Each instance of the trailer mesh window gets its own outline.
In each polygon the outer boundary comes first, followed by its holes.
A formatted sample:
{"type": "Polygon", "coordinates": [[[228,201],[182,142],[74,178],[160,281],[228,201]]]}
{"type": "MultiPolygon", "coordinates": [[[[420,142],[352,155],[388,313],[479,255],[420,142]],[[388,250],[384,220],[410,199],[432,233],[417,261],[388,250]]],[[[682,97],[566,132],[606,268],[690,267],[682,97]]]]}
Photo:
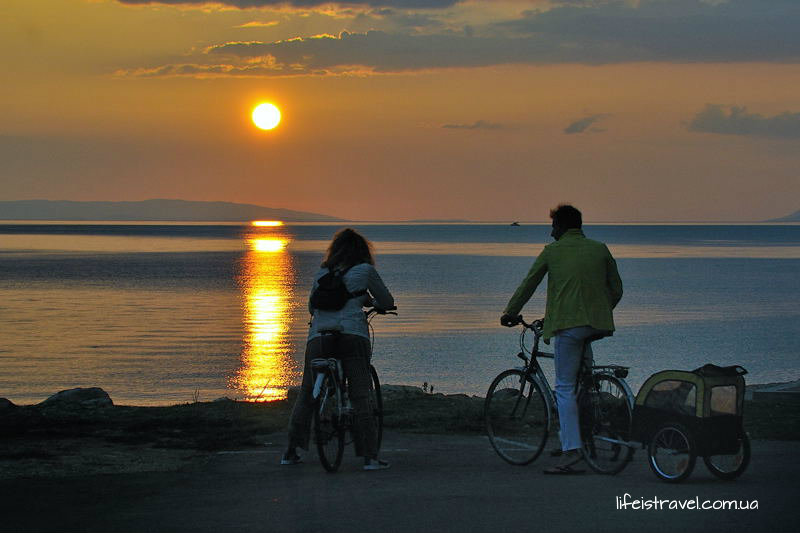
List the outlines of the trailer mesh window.
{"type": "Polygon", "coordinates": [[[682,414],[691,415],[695,415],[697,393],[695,385],[690,382],[679,380],[666,380],[660,382],[654,386],[645,399],[645,406],[682,414]]]}

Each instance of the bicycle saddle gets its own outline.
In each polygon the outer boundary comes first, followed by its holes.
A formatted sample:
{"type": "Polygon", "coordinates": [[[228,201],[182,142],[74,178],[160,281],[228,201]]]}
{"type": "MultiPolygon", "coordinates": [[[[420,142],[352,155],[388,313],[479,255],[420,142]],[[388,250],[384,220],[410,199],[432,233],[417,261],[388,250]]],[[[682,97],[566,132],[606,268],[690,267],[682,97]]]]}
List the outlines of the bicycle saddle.
{"type": "Polygon", "coordinates": [[[331,359],[325,358],[316,358],[312,359],[310,363],[313,370],[320,371],[325,370],[329,368],[331,359]]]}

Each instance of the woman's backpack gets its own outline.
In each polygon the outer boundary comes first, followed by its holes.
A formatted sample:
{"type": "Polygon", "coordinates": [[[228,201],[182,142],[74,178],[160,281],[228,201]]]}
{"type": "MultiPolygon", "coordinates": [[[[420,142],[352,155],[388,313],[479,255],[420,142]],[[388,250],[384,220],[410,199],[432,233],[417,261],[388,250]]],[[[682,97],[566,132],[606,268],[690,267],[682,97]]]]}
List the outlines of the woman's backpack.
{"type": "Polygon", "coordinates": [[[348,300],[366,294],[366,290],[358,291],[353,293],[349,292],[344,282],[343,277],[349,268],[342,271],[338,271],[329,267],[328,272],[319,279],[317,288],[312,293],[310,299],[311,308],[329,311],[333,311],[342,309],[348,300]]]}

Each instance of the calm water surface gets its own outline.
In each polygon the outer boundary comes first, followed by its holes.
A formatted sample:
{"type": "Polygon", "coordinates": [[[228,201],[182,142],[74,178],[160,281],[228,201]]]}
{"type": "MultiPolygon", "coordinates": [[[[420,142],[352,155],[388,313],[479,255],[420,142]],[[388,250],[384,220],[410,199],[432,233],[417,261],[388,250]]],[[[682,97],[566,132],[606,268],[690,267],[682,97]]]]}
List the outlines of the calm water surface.
{"type": "MultiPolygon", "coordinates": [[[[6,224],[0,224],[0,395],[18,403],[36,403],[58,390],[79,386],[103,386],[118,404],[157,405],[223,397],[266,400],[285,397],[287,388],[299,383],[308,317],[306,303],[312,275],[336,226],[313,224],[266,228],[212,224],[6,224]]],[[[800,355],[795,340],[800,332],[800,225],[610,225],[584,227],[588,237],[606,241],[617,258],[626,293],[616,312],[617,334],[594,345],[598,361],[632,365],[629,381],[635,390],[652,372],[668,368],[692,369],[707,362],[745,365],[750,383],[800,379],[800,355]]],[[[543,245],[549,242],[549,226],[375,224],[356,226],[375,243],[379,271],[397,299],[400,317],[377,317],[374,363],[386,383],[432,384],[438,392],[483,394],[494,374],[517,363],[518,331],[498,326],[501,310],[543,245]]],[[[541,316],[544,308],[544,283],[523,312],[529,318],[541,316]]]]}

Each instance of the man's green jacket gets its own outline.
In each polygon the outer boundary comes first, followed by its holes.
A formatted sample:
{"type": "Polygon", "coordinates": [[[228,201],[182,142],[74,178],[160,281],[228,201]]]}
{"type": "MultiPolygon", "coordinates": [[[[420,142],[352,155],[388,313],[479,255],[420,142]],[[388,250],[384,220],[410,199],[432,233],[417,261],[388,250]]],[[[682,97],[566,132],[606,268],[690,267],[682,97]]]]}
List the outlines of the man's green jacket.
{"type": "Polygon", "coordinates": [[[544,324],[544,338],[547,342],[558,330],[581,326],[589,326],[609,332],[614,330],[612,311],[623,295],[622,284],[615,261],[605,244],[586,238],[580,229],[569,229],[556,241],[546,246],[535,261],[527,275],[506,306],[505,313],[512,316],[517,316],[546,274],[548,273],[547,300],[544,324]]]}

